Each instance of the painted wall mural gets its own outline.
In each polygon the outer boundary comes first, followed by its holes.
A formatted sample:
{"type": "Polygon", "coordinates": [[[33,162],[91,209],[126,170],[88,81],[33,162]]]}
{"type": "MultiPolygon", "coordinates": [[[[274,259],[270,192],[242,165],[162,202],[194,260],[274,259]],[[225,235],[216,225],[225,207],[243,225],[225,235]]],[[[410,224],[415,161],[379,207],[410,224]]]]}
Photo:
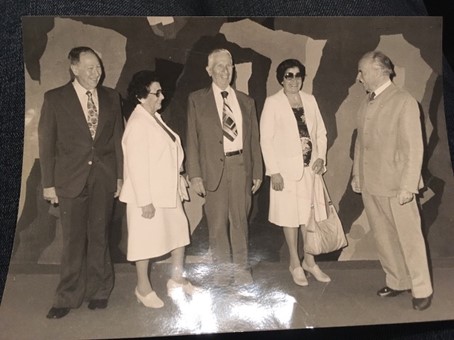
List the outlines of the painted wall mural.
{"type": "MultiPolygon", "coordinates": [[[[384,17],[331,18],[323,17],[234,18],[212,17],[75,17],[71,18],[25,17],[23,22],[26,98],[23,182],[12,262],[58,263],[61,244],[58,209],[48,205],[41,197],[37,128],[44,92],[68,82],[70,77],[66,56],[72,47],[84,44],[95,49],[102,58],[105,74],[104,85],[114,88],[125,98],[127,86],[133,74],[142,69],[157,70],[166,96],[162,116],[184,141],[186,121],[186,102],[188,93],[211,84],[205,69],[208,52],[220,47],[230,49],[236,65],[235,87],[255,98],[259,119],[265,97],[281,89],[275,78],[275,69],[283,59],[297,58],[307,67],[303,89],[316,96],[328,133],[328,171],[324,176],[348,238],[349,246],[341,252],[322,256],[320,260],[365,260],[377,258],[371,233],[363,211],[361,198],[350,189],[353,145],[355,141],[355,119],[358,106],[365,93],[361,86],[356,83],[357,62],[365,52],[378,49],[388,55],[396,66],[396,84],[407,89],[419,102],[426,146],[422,176],[426,184],[420,196],[424,231],[432,258],[454,256],[454,219],[450,203],[454,197],[454,182],[449,156],[442,96],[441,53],[441,22],[438,18],[384,17]]],[[[269,184],[267,179],[254,200],[250,230],[250,253],[252,261],[280,261],[287,256],[282,231],[267,221],[269,184]]],[[[208,249],[207,227],[202,211],[203,199],[191,192],[191,201],[184,203],[192,233],[192,242],[187,251],[189,261],[203,261],[208,249]]],[[[126,232],[123,203],[117,202],[111,233],[112,254],[116,262],[125,262],[126,232]]]]}

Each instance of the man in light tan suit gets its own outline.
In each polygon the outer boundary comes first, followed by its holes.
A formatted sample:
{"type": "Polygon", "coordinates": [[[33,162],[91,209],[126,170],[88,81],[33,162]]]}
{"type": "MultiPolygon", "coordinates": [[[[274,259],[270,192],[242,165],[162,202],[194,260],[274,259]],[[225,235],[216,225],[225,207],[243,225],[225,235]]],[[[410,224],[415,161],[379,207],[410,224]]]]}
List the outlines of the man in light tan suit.
{"type": "Polygon", "coordinates": [[[391,80],[394,75],[394,66],[389,58],[381,52],[373,51],[365,54],[359,62],[357,80],[362,83],[368,95],[359,108],[358,121],[358,136],[355,147],[352,187],[355,192],[362,194],[365,210],[376,241],[380,262],[386,274],[386,286],[376,293],[382,297],[394,297],[410,289],[413,297],[413,309],[424,310],[430,306],[433,293],[418,207],[415,197],[422,185],[421,170],[423,155],[423,144],[418,103],[410,94],[394,85],[391,80]]]}

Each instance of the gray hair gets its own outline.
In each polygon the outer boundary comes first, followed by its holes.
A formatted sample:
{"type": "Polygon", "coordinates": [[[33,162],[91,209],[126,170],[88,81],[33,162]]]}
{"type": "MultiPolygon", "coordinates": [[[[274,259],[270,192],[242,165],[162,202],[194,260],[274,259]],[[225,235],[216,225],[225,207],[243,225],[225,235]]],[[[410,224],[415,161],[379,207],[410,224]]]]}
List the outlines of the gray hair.
{"type": "Polygon", "coordinates": [[[211,51],[208,56],[208,66],[207,64],[208,69],[211,69],[213,65],[214,61],[214,56],[215,54],[219,54],[223,53],[228,54],[233,64],[233,59],[231,53],[226,49],[216,49],[212,51],[211,51]]]}
{"type": "Polygon", "coordinates": [[[380,51],[371,51],[364,54],[364,56],[360,59],[371,59],[373,63],[374,68],[379,69],[382,71],[383,75],[387,75],[391,78],[395,76],[396,74],[394,70],[394,65],[390,59],[390,58],[380,51]]]}

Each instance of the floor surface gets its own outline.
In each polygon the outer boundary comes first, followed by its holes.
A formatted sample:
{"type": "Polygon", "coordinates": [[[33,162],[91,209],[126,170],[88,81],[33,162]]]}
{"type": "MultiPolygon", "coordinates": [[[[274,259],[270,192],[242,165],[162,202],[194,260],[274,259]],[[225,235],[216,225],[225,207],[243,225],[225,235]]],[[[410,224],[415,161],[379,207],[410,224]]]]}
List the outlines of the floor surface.
{"type": "Polygon", "coordinates": [[[168,278],[169,267],[168,263],[155,263],[151,270],[151,278],[154,288],[166,305],[161,309],[149,309],[138,303],[134,295],[135,281],[135,270],[132,264],[117,264],[115,285],[107,309],[93,311],[88,309],[86,303],[60,320],[49,320],[45,317],[52,303],[54,291],[58,282],[58,266],[28,265],[11,265],[10,270],[0,310],[0,339],[75,339],[117,338],[239,332],[271,330],[404,323],[454,319],[454,296],[452,289],[454,278],[454,258],[433,263],[434,295],[431,308],[420,312],[412,309],[410,293],[406,293],[393,298],[379,298],[375,291],[384,285],[384,276],[378,261],[321,262],[320,266],[333,280],[329,283],[319,283],[311,276],[307,287],[296,286],[293,282],[287,267],[282,263],[260,262],[253,267],[254,284],[244,287],[232,285],[220,288],[212,288],[210,266],[200,263],[187,263],[187,277],[202,290],[191,298],[182,293],[167,297],[165,285],[168,278]]]}

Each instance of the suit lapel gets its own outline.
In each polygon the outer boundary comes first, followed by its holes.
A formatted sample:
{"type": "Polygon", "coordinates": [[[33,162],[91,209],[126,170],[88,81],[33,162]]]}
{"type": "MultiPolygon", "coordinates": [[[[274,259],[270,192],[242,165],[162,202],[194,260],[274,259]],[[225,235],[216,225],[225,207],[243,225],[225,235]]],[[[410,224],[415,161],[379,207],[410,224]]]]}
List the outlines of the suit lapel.
{"type": "Polygon", "coordinates": [[[98,86],[97,90],[98,98],[98,106],[99,104],[98,113],[98,125],[96,130],[95,139],[94,138],[95,142],[99,137],[103,128],[108,117],[108,103],[107,96],[103,88],[98,86]]]}
{"type": "Polygon", "coordinates": [[[222,127],[215,99],[213,90],[211,86],[208,89],[206,97],[206,104],[208,116],[207,118],[210,119],[210,122],[207,122],[207,126],[216,126],[217,129],[222,131],[222,127]]]}
{"type": "Polygon", "coordinates": [[[237,90],[234,90],[239,104],[240,109],[240,113],[242,117],[242,124],[243,146],[246,141],[246,136],[247,134],[250,130],[249,124],[249,120],[247,116],[248,112],[248,109],[245,104],[245,101],[243,101],[237,90]]]}
{"type": "Polygon", "coordinates": [[[70,115],[76,122],[83,131],[91,138],[90,132],[88,127],[87,120],[76,92],[72,83],[68,83],[64,89],[64,95],[61,97],[65,100],[64,106],[67,107],[70,115]]]}
{"type": "MultiPolygon", "coordinates": [[[[280,120],[285,122],[284,124],[285,126],[290,128],[289,133],[292,133],[295,137],[299,139],[299,134],[296,117],[295,116],[293,110],[287,97],[282,88],[279,93],[279,100],[282,104],[282,114],[278,116],[280,120]]],[[[303,106],[304,108],[304,104],[303,102],[303,106]]]]}

